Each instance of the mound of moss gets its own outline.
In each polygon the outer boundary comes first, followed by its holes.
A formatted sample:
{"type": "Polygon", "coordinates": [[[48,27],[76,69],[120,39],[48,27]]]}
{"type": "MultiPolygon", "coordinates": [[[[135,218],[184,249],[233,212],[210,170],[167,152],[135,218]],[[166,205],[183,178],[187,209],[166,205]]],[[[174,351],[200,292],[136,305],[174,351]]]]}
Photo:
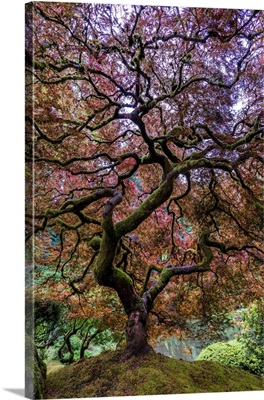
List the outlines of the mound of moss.
{"type": "Polygon", "coordinates": [[[239,391],[264,390],[264,385],[263,379],[248,372],[209,361],[199,361],[191,362],[173,359],[167,357],[163,355],[154,353],[124,360],[123,351],[106,351],[93,358],[85,359],[48,374],[46,385],[46,398],[75,398],[121,396],[131,396],[188,393],[218,392],[239,391]]]}

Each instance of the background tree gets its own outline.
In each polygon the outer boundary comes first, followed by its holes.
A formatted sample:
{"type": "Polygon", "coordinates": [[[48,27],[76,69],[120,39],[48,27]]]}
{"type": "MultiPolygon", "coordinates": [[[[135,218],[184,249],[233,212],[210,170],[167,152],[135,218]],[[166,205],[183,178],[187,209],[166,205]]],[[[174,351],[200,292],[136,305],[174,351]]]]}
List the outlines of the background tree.
{"type": "Polygon", "coordinates": [[[35,263],[41,276],[53,267],[53,271],[39,290],[60,300],[78,298],[80,312],[90,300],[91,289],[97,284],[108,288],[103,297],[107,307],[116,292],[127,317],[126,336],[126,354],[139,354],[151,350],[147,337],[147,325],[150,339],[157,336],[159,323],[166,323],[166,327],[184,327],[185,321],[190,318],[213,322],[213,315],[261,296],[263,281],[261,274],[263,212],[261,184],[262,172],[263,100],[263,12],[251,10],[232,10],[86,4],[34,3],[28,10],[26,63],[28,85],[26,155],[29,165],[29,174],[34,170],[34,192],[28,185],[28,237],[35,233],[34,247],[35,263]],[[47,232],[51,232],[58,238],[52,242],[47,232]],[[30,99],[34,94],[34,114],[30,99]],[[32,231],[32,207],[34,211],[34,226],[32,231]]]}

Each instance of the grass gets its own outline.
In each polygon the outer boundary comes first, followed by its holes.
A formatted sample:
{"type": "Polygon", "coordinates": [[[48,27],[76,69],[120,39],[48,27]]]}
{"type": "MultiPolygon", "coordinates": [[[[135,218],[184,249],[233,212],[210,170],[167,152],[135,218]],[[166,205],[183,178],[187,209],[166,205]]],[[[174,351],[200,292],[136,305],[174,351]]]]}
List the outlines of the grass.
{"type": "Polygon", "coordinates": [[[189,393],[224,392],[239,391],[264,390],[263,378],[239,369],[225,366],[209,361],[200,361],[190,362],[173,359],[160,354],[150,354],[125,360],[122,351],[106,351],[95,357],[84,359],[74,364],[61,368],[57,368],[49,372],[46,384],[45,398],[81,398],[92,397],[125,396],[189,393]]]}

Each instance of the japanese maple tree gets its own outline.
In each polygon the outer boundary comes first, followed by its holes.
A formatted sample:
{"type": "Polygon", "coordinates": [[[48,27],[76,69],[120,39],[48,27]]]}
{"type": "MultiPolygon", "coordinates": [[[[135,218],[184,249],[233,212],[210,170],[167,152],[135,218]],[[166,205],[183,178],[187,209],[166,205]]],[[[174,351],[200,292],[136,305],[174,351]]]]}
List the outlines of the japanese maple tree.
{"type": "Polygon", "coordinates": [[[83,307],[97,300],[92,291],[99,285],[111,289],[97,292],[103,307],[109,307],[107,318],[114,320],[111,298],[116,291],[127,318],[126,333],[126,354],[140,354],[151,350],[147,335],[154,337],[159,322],[175,327],[181,320],[206,318],[220,310],[238,306],[261,296],[263,292],[263,278],[261,274],[263,230],[262,153],[263,122],[264,20],[262,11],[63,3],[34,2],[26,11],[26,157],[28,162],[27,237],[34,237],[33,250],[37,275],[52,267],[57,278],[44,280],[47,295],[62,300],[66,298],[80,298],[83,307]]]}

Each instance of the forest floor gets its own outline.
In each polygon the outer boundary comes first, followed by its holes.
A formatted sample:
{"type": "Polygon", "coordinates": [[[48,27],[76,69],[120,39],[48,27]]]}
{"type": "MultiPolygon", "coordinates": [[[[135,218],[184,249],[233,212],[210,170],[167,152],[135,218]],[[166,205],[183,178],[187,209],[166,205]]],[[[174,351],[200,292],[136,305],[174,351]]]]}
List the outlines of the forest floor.
{"type": "Polygon", "coordinates": [[[264,390],[264,379],[242,370],[207,361],[197,361],[191,362],[173,359],[160,354],[150,354],[125,360],[122,351],[106,351],[95,357],[84,359],[65,367],[51,370],[47,377],[45,398],[75,398],[121,396],[191,393],[222,392],[264,390]]]}

